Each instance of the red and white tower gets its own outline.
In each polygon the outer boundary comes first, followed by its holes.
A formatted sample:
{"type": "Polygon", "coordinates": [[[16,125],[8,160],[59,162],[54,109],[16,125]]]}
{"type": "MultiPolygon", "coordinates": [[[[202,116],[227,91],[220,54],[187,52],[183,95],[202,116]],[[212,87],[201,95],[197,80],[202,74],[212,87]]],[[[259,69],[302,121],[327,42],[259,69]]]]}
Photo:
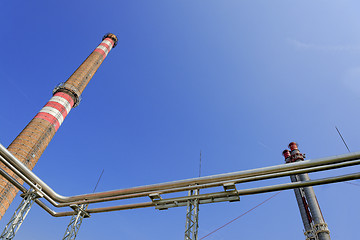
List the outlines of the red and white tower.
{"type": "MultiPolygon", "coordinates": [[[[100,44],[87,58],[70,77],[66,82],[61,84],[54,89],[53,96],[49,101],[29,123],[8,147],[8,150],[31,170],[32,170],[42,154],[72,108],[77,106],[80,102],[82,93],[89,82],[112,48],[116,46],[118,39],[114,34],[109,33],[104,36],[100,44]]],[[[13,185],[2,178],[0,182],[0,219],[2,218],[18,191],[13,185]]],[[[23,182],[1,163],[0,167],[4,169],[11,175],[20,182],[23,182]]]]}

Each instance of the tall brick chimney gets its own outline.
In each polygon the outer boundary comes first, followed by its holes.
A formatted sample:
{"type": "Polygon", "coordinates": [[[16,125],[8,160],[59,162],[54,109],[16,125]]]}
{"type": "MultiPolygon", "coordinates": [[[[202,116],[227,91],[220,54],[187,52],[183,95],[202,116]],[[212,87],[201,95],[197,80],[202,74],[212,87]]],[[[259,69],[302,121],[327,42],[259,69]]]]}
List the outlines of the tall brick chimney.
{"type": "MultiPolygon", "coordinates": [[[[112,48],[116,46],[118,39],[114,34],[109,33],[104,36],[100,44],[87,58],[70,77],[66,82],[59,85],[53,90],[53,96],[34,118],[30,122],[8,147],[8,150],[31,170],[32,170],[60,126],[72,108],[78,106],[83,91],[97,70],[112,48]]],[[[0,219],[2,218],[11,203],[15,197],[18,191],[13,185],[1,177],[0,186],[0,219]]],[[[1,162],[0,167],[4,169],[22,183],[23,181],[17,177],[6,167],[1,162]]]]}

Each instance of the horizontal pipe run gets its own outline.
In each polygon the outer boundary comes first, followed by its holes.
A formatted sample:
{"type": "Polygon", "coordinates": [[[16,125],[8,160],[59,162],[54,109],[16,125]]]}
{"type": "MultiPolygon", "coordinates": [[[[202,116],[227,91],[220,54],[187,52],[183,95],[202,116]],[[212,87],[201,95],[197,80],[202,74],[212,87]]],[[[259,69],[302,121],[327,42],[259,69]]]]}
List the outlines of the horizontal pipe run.
{"type": "MultiPolygon", "coordinates": [[[[312,172],[326,170],[343,167],[360,164],[360,160],[356,160],[351,162],[346,162],[329,165],[315,167],[307,169],[303,169],[291,171],[286,172],[263,175],[252,177],[239,179],[235,179],[231,181],[227,181],[208,184],[198,185],[193,185],[181,188],[173,188],[167,189],[160,191],[155,191],[124,195],[118,196],[99,199],[86,200],[74,202],[66,203],[57,203],[53,201],[45,194],[44,195],[45,199],[49,201],[53,206],[58,207],[65,207],[74,204],[84,204],[104,202],[125,199],[136,198],[141,197],[145,197],[153,193],[165,194],[170,193],[185,191],[196,189],[201,189],[220,186],[226,183],[231,182],[235,184],[274,178],[286,176],[294,174],[298,174],[308,172],[312,172]]],[[[29,181],[29,180],[25,181],[33,188],[36,186],[29,181]]]]}
{"type": "Polygon", "coordinates": [[[159,191],[154,191],[137,193],[117,196],[105,198],[97,199],[86,200],[69,203],[63,203],[57,204],[57,207],[63,207],[68,206],[72,204],[87,204],[104,202],[135,198],[146,197],[153,193],[164,194],[179,192],[197,189],[202,189],[216,187],[221,186],[227,183],[232,183],[236,184],[269,179],[288,176],[297,174],[327,170],[356,165],[360,165],[360,160],[356,160],[351,162],[346,162],[329,165],[313,167],[313,168],[295,170],[293,171],[289,171],[280,173],[276,173],[240,179],[236,179],[229,181],[218,182],[209,184],[195,185],[179,188],[172,188],[166,189],[159,191]]]}
{"type": "Polygon", "coordinates": [[[77,213],[73,211],[61,212],[56,212],[48,207],[47,205],[38,199],[36,199],[35,202],[42,208],[52,216],[54,217],[58,217],[71,216],[75,214],[77,213]]]}
{"type": "MultiPolygon", "coordinates": [[[[246,195],[263,193],[309,186],[319,185],[351,180],[358,179],[360,178],[360,172],[355,174],[351,174],[334,177],[303,182],[289,183],[263,187],[239,190],[235,193],[239,195],[246,195]]],[[[299,173],[309,171],[321,171],[321,170],[357,164],[360,160],[355,160],[357,161],[339,163],[326,166],[313,167],[309,169],[299,169],[294,171],[290,171],[257,176],[235,180],[236,183],[248,181],[259,180],[299,173]]],[[[146,202],[144,203],[139,203],[108,207],[88,209],[87,212],[92,213],[97,213],[139,208],[150,207],[155,206],[156,202],[146,202]]],[[[157,203],[167,203],[175,201],[185,200],[194,198],[205,199],[211,197],[221,197],[235,194],[231,192],[224,192],[205,194],[194,196],[189,196],[171,199],[162,200],[157,203]]],[[[51,215],[55,217],[70,216],[74,214],[74,212],[62,212],[58,213],[52,210],[37,198],[36,203],[51,215]]],[[[2,175],[16,187],[25,193],[28,190],[24,187],[12,177],[0,168],[0,174],[2,175]]],[[[180,188],[176,189],[168,189],[167,192],[174,191],[184,190],[184,188],[180,188]]],[[[206,184],[198,186],[188,186],[194,188],[205,187],[206,184]]],[[[207,184],[207,188],[214,183],[210,184],[207,184]]],[[[98,199],[101,201],[105,199],[98,199]]],[[[135,197],[135,193],[133,197],[135,197]]]]}
{"type": "Polygon", "coordinates": [[[200,184],[215,183],[221,181],[230,181],[236,178],[252,177],[267,174],[279,173],[289,171],[309,168],[319,166],[355,160],[360,158],[360,152],[345,154],[337,156],[323,158],[316,160],[310,160],[283,165],[279,165],[249,170],[203,177],[183,180],[157,184],[143,186],[97,193],[80,195],[68,197],[64,196],[58,194],[46,184],[24,165],[11,154],[4,146],[0,144],[0,154],[13,165],[19,171],[32,181],[40,185],[45,193],[56,202],[63,203],[71,203],[77,201],[100,199],[124,195],[144,192],[159,191],[172,188],[186,187],[190,185],[200,184]]]}
{"type": "MultiPolygon", "coordinates": [[[[278,191],[283,190],[287,190],[302,187],[313,186],[334,183],[353,180],[360,179],[360,173],[354,173],[356,174],[351,174],[334,177],[307,181],[308,182],[299,182],[289,183],[263,187],[240,190],[237,190],[236,193],[240,196],[247,195],[264,193],[278,191]]],[[[123,205],[107,207],[99,208],[87,209],[87,213],[98,213],[125,210],[140,208],[151,207],[157,204],[170,203],[176,201],[188,200],[195,199],[205,199],[213,197],[226,197],[234,194],[234,191],[230,191],[228,192],[220,192],[216,193],[204,194],[189,196],[167,199],[161,200],[158,202],[148,202],[132,204],[123,205]]]]}
{"type": "Polygon", "coordinates": [[[340,176],[325,178],[307,181],[305,182],[298,182],[282,184],[274,185],[272,186],[260,187],[252,189],[248,189],[238,190],[239,197],[240,196],[256,194],[271,192],[277,191],[286,190],[302,187],[314,186],[328,184],[335,183],[360,179],[360,173],[354,173],[352,174],[340,175],[340,176]]]}
{"type": "MultiPolygon", "coordinates": [[[[351,174],[334,177],[307,181],[308,182],[299,182],[283,184],[276,185],[249,189],[240,190],[236,191],[239,196],[247,195],[264,193],[278,191],[283,190],[287,190],[302,187],[313,186],[340,182],[353,180],[360,179],[360,173],[354,173],[356,174],[351,174]]],[[[115,206],[99,208],[87,209],[87,213],[95,213],[110,212],[114,211],[134,209],[139,208],[152,207],[157,204],[170,203],[176,201],[196,199],[204,199],[214,197],[225,197],[229,195],[233,195],[235,191],[230,191],[228,192],[222,192],[206,194],[197,195],[168,199],[161,200],[158,202],[149,202],[130,204],[115,206]]]]}
{"type": "Polygon", "coordinates": [[[155,206],[155,203],[151,202],[143,202],[145,203],[140,203],[130,204],[115,206],[99,208],[87,209],[86,211],[89,213],[96,213],[109,212],[123,210],[135,209],[140,208],[151,207],[155,206]]]}
{"type": "MultiPolygon", "coordinates": [[[[298,182],[282,184],[270,186],[255,188],[241,190],[237,190],[236,193],[240,196],[264,193],[292,189],[302,187],[313,186],[334,183],[353,180],[360,179],[360,173],[354,173],[356,174],[351,174],[334,177],[307,181],[305,182],[298,182]]],[[[171,203],[177,201],[184,201],[194,199],[206,199],[214,197],[226,197],[230,195],[234,195],[234,191],[227,192],[220,192],[214,193],[189,196],[167,199],[162,200],[154,202],[149,202],[133,204],[123,205],[109,207],[89,209],[88,208],[87,212],[92,213],[97,213],[124,210],[139,208],[149,207],[154,206],[157,204],[162,204],[171,203]]]]}
{"type": "Polygon", "coordinates": [[[260,187],[240,190],[211,193],[173,198],[160,200],[155,203],[160,204],[170,203],[176,201],[180,202],[181,201],[191,200],[196,199],[205,199],[217,197],[227,197],[236,194],[241,196],[264,193],[277,191],[293,189],[295,188],[313,186],[327,184],[340,182],[352,180],[360,179],[360,173],[353,173],[355,174],[350,174],[333,177],[306,181],[304,182],[293,182],[284,184],[280,184],[271,186],[260,187]]]}

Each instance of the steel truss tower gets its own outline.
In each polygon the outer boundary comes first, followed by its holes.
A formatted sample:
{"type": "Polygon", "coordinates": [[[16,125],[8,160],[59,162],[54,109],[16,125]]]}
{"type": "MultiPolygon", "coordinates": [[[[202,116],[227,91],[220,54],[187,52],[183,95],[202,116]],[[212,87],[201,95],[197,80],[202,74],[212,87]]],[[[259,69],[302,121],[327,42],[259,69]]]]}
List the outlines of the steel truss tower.
{"type": "MultiPolygon", "coordinates": [[[[70,205],[72,206],[69,206],[73,208],[75,213],[73,214],[69,224],[68,225],[62,240],[74,240],[76,237],[82,223],[83,218],[87,218],[91,215],[86,211],[89,205],[90,204],[81,204],[80,206],[78,205],[70,205]]],[[[93,193],[94,193],[99,183],[101,178],[104,171],[104,168],[101,173],[97,183],[94,188],[93,193]]]]}
{"type": "MultiPolygon", "coordinates": [[[[330,240],[330,232],[322,214],[321,210],[314,191],[312,187],[305,187],[301,188],[294,189],[295,196],[297,201],[300,213],[303,223],[305,229],[304,234],[306,236],[306,240],[330,240]]],[[[284,150],[283,153],[286,163],[290,163],[304,160],[305,157],[306,156],[299,151],[298,146],[295,142],[291,142],[289,145],[290,150],[284,150]]],[[[307,173],[290,176],[292,182],[302,182],[309,181],[310,179],[307,173]]]]}
{"type": "MultiPolygon", "coordinates": [[[[194,198],[196,199],[191,199],[187,201],[186,225],[185,228],[185,240],[198,240],[198,229],[199,209],[199,199],[194,198]]],[[[189,190],[189,196],[199,195],[199,189],[194,189],[196,190],[189,190]]]]}
{"type": "Polygon", "coordinates": [[[73,215],[62,239],[63,240],[74,240],[76,237],[82,223],[83,218],[86,218],[91,216],[86,212],[86,211],[88,204],[83,204],[79,206],[78,205],[72,206],[71,206],[74,210],[77,213],[73,215]]]}
{"type": "Polygon", "coordinates": [[[14,238],[16,233],[19,229],[31,208],[35,200],[35,199],[39,197],[37,193],[32,189],[30,189],[27,193],[23,195],[23,199],[18,208],[16,209],[14,214],[7,225],[6,226],[0,237],[1,240],[10,240],[14,238]]]}

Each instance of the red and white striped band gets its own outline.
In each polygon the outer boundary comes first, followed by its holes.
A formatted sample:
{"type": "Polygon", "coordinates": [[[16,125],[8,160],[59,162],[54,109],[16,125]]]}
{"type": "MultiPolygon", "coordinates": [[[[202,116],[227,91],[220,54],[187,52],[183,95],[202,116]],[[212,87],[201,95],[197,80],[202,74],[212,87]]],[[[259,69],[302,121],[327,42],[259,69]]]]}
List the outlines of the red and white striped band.
{"type": "Polygon", "coordinates": [[[34,118],[38,118],[43,119],[49,122],[54,126],[56,131],[57,131],[67,115],[70,111],[74,104],[74,102],[72,98],[67,94],[62,92],[57,92],[49,101],[40,111],[34,118]]]}
{"type": "Polygon", "coordinates": [[[105,38],[102,42],[94,51],[94,52],[98,52],[99,53],[103,56],[103,61],[105,58],[108,54],[109,53],[113,46],[114,42],[111,38],[105,38]]]}

